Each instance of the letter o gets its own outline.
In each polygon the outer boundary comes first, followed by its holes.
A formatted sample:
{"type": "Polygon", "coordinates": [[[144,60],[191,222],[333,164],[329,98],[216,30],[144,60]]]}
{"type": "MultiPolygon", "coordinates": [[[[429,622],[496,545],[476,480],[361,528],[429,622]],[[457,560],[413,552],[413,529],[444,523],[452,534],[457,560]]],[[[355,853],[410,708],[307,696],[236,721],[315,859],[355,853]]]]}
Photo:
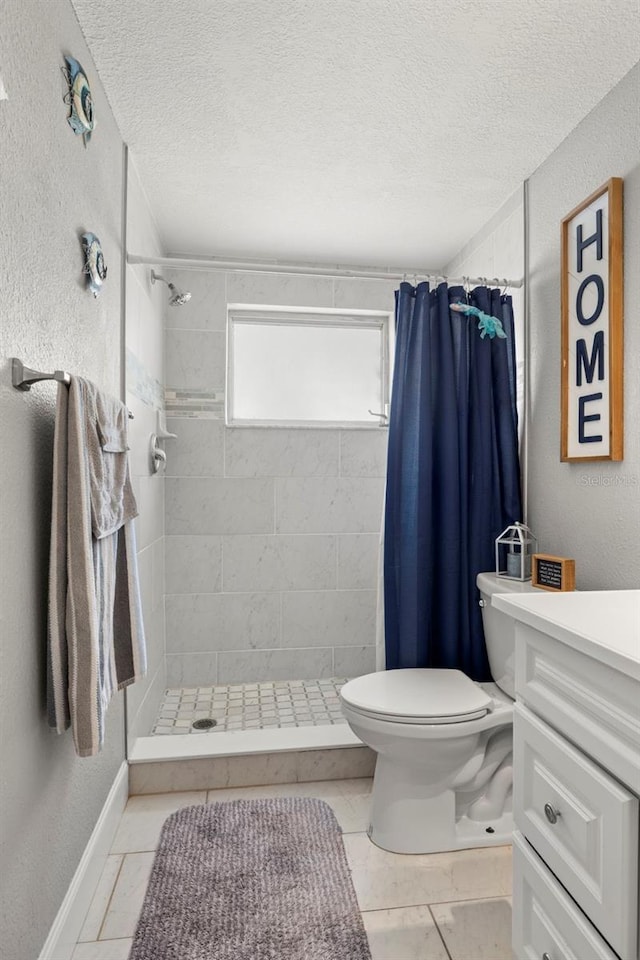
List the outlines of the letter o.
{"type": "Polygon", "coordinates": [[[589,325],[596,321],[599,317],[604,305],[604,284],[601,276],[593,274],[583,280],[578,290],[576,297],[576,312],[578,321],[582,325],[589,325]],[[594,313],[588,318],[584,316],[582,309],[582,300],[586,287],[591,283],[595,283],[597,288],[597,304],[594,313]]]}

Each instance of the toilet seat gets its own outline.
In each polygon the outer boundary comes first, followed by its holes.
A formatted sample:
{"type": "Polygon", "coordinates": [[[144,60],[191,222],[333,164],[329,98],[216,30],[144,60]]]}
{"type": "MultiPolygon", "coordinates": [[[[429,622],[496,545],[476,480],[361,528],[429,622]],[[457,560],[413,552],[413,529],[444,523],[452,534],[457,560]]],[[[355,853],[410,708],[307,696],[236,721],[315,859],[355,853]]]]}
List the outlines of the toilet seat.
{"type": "Polygon", "coordinates": [[[450,669],[425,668],[384,671],[359,677],[348,682],[341,690],[341,698],[350,709],[369,718],[407,724],[448,724],[466,722],[484,717],[489,711],[493,701],[488,694],[461,671],[450,669]]]}

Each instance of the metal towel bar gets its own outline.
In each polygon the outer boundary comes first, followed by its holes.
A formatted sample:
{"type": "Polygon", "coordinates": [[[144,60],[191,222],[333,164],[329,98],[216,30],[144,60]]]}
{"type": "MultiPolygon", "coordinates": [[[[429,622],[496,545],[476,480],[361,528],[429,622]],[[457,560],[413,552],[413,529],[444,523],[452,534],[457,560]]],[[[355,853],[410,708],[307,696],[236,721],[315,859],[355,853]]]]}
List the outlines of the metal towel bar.
{"type": "MultiPolygon", "coordinates": [[[[33,384],[41,381],[50,380],[61,382],[68,385],[71,381],[71,377],[69,373],[61,370],[56,370],[52,373],[47,373],[35,370],[24,365],[22,361],[17,358],[12,358],[12,383],[15,388],[24,391],[30,390],[33,384]]],[[[133,414],[128,412],[129,419],[133,419],[133,414]]]]}

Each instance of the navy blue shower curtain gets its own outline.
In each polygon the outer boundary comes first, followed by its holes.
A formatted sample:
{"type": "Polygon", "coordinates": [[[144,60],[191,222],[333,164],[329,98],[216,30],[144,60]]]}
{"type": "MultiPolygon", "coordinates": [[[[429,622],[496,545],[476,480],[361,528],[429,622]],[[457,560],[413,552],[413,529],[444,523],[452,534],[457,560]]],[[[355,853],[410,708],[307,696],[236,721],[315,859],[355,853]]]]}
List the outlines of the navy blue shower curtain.
{"type": "Polygon", "coordinates": [[[384,542],[385,651],[387,669],[414,667],[445,667],[462,669],[474,680],[491,680],[484,640],[475,578],[478,572],[495,570],[495,539],[508,524],[522,519],[517,428],[514,327],[511,297],[485,287],[475,288],[467,301],[463,288],[441,284],[433,290],[425,281],[416,287],[403,282],[396,294],[396,344],[390,416],[384,542]],[[477,318],[449,310],[450,302],[464,301],[501,320],[507,339],[481,339],[477,318]]]}

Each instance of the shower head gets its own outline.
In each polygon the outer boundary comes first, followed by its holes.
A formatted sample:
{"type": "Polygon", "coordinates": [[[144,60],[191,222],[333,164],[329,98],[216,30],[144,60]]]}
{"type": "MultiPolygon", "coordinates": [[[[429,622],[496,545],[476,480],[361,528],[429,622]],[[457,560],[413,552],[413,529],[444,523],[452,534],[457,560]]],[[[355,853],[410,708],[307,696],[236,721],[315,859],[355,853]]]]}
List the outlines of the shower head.
{"type": "Polygon", "coordinates": [[[191,298],[191,293],[182,291],[175,287],[174,283],[169,283],[168,285],[172,295],[171,296],[169,301],[170,305],[182,305],[188,302],[191,298]]]}
{"type": "Polygon", "coordinates": [[[169,304],[173,306],[176,305],[182,305],[188,302],[191,298],[191,292],[184,292],[178,288],[171,282],[167,281],[165,278],[151,270],[151,283],[153,284],[158,280],[166,283],[169,288],[170,292],[169,304]]]}

